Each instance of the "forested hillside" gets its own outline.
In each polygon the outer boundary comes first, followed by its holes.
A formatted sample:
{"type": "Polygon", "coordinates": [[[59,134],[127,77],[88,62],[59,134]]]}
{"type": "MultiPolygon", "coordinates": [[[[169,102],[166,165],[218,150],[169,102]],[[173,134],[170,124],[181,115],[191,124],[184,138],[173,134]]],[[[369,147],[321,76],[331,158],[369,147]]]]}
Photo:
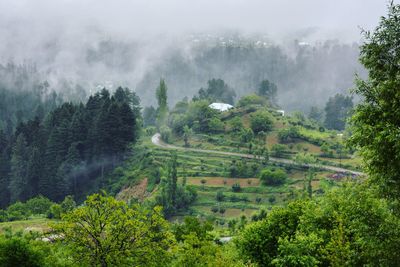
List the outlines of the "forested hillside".
{"type": "MultiPolygon", "coordinates": [[[[1,207],[16,201],[24,201],[39,194],[56,201],[62,200],[66,195],[71,194],[79,198],[95,188],[100,188],[103,181],[104,173],[112,169],[120,162],[130,143],[135,143],[139,137],[141,121],[139,105],[139,100],[136,95],[127,89],[120,88],[112,95],[105,89],[89,98],[86,104],[65,103],[54,108],[48,114],[36,115],[31,119],[19,123],[12,135],[6,135],[2,130],[0,134],[1,144],[0,149],[2,157],[1,164],[1,186],[2,190],[1,207]]],[[[38,100],[37,105],[41,106],[42,101],[38,100]]]]}

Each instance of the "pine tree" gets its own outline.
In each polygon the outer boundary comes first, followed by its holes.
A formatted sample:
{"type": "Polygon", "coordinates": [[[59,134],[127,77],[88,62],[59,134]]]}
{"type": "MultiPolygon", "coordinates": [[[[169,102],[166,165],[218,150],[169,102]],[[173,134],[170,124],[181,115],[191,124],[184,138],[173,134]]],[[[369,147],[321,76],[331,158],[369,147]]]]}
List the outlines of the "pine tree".
{"type": "Polygon", "coordinates": [[[27,166],[27,191],[26,189],[27,198],[31,198],[36,195],[38,194],[38,190],[39,182],[40,179],[43,174],[43,167],[44,165],[42,160],[42,156],[38,147],[33,147],[29,156],[29,158],[27,166]]]}
{"type": "Polygon", "coordinates": [[[13,147],[11,161],[11,176],[9,188],[10,190],[10,197],[12,203],[19,200],[25,200],[27,199],[24,194],[27,188],[27,168],[28,154],[26,144],[26,140],[23,134],[20,134],[17,138],[15,145],[13,147]]]}
{"type": "Polygon", "coordinates": [[[7,206],[9,203],[10,198],[9,191],[8,186],[9,188],[9,183],[10,163],[9,152],[8,141],[5,134],[1,129],[0,132],[0,188],[2,191],[0,195],[0,208],[7,206]]]}
{"type": "Polygon", "coordinates": [[[66,176],[67,174],[66,180],[68,191],[75,195],[77,194],[77,189],[79,174],[79,170],[82,164],[82,161],[81,161],[79,152],[77,148],[77,144],[73,143],[70,147],[65,161],[63,164],[64,164],[64,169],[66,176]]]}
{"type": "Polygon", "coordinates": [[[119,106],[118,111],[119,115],[118,116],[120,120],[119,135],[122,141],[123,145],[119,152],[123,152],[128,143],[132,142],[136,142],[139,137],[138,135],[138,131],[136,130],[137,126],[137,118],[132,110],[127,103],[123,103],[123,104],[119,106]]]}

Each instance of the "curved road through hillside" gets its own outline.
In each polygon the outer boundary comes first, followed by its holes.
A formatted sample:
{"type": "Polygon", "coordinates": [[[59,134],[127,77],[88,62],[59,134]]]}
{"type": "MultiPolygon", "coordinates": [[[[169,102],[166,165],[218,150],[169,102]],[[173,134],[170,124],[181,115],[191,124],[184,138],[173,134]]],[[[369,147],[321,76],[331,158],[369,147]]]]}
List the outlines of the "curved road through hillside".
{"type": "MultiPolygon", "coordinates": [[[[255,156],[250,154],[246,154],[231,152],[227,152],[212,150],[208,150],[193,148],[188,148],[171,145],[166,143],[161,140],[161,136],[158,132],[152,136],[151,140],[153,144],[159,147],[167,149],[171,149],[187,151],[199,152],[204,153],[224,155],[241,157],[244,158],[255,158],[255,156]]],[[[352,174],[357,176],[364,175],[364,173],[338,167],[316,164],[301,164],[301,166],[307,167],[311,167],[342,173],[352,174]]],[[[285,159],[281,158],[269,157],[269,160],[273,162],[284,163],[282,164],[300,165],[293,160],[285,159]]]]}

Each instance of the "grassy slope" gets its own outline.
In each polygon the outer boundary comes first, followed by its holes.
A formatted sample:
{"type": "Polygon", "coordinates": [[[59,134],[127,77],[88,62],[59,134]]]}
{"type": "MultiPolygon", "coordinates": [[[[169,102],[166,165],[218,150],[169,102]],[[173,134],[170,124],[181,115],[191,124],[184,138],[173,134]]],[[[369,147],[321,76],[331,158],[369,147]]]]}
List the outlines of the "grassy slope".
{"type": "Polygon", "coordinates": [[[14,232],[19,231],[30,232],[28,231],[44,233],[50,230],[50,225],[49,227],[50,222],[54,222],[54,219],[53,221],[46,218],[41,217],[38,217],[34,218],[30,218],[29,220],[25,220],[8,222],[4,222],[0,223],[0,233],[4,233],[5,229],[9,228],[14,232]]]}

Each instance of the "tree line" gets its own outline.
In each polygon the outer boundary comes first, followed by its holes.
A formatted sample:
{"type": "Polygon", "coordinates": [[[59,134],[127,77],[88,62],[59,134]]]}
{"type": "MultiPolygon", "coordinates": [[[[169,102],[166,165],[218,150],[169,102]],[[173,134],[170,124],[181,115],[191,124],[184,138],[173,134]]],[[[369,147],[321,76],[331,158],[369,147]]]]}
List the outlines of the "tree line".
{"type": "Polygon", "coordinates": [[[128,144],[138,139],[141,125],[141,117],[138,97],[128,89],[118,88],[112,96],[106,88],[90,97],[85,104],[64,103],[53,110],[43,117],[37,116],[24,122],[20,122],[11,136],[0,130],[0,187],[2,191],[0,199],[0,205],[5,206],[16,201],[23,201],[39,194],[45,196],[54,201],[59,201],[69,194],[77,196],[83,195],[96,184],[100,187],[106,172],[114,167],[121,159],[128,148],[128,144]]]}

